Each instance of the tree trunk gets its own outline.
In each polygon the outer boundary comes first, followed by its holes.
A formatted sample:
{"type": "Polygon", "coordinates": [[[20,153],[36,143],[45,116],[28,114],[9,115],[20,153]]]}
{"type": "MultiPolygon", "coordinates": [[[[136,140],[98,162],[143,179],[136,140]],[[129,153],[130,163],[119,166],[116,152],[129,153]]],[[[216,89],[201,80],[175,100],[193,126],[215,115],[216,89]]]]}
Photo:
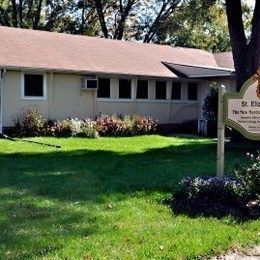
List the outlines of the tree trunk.
{"type": "Polygon", "coordinates": [[[14,0],[12,0],[12,22],[14,27],[18,27],[18,21],[17,8],[16,1],[14,0]]]}
{"type": "Polygon", "coordinates": [[[232,49],[236,74],[237,87],[237,91],[239,91],[244,82],[254,74],[255,74],[260,65],[260,1],[256,0],[256,1],[252,23],[251,37],[248,43],[245,35],[242,17],[242,13],[241,0],[235,0],[237,1],[230,0],[226,0],[226,6],[228,22],[229,29],[232,49]]]}
{"type": "MultiPolygon", "coordinates": [[[[250,41],[248,43],[245,34],[242,17],[242,13],[241,0],[226,0],[226,7],[230,37],[231,43],[236,75],[237,87],[237,91],[239,91],[246,80],[250,78],[254,74],[260,66],[260,1],[256,0],[254,12],[252,21],[252,25],[250,41]]],[[[232,136],[232,141],[237,142],[247,142],[249,141],[239,133],[233,129],[232,136]]]]}
{"type": "Polygon", "coordinates": [[[101,2],[101,0],[95,0],[95,4],[99,19],[99,20],[103,34],[105,38],[108,38],[109,37],[108,32],[103,11],[103,6],[101,2]]]}
{"type": "Polygon", "coordinates": [[[21,0],[19,0],[19,27],[21,27],[22,29],[23,25],[23,1],[21,0]]]}
{"type": "Polygon", "coordinates": [[[125,8],[123,8],[123,5],[121,0],[120,3],[120,12],[121,18],[115,31],[115,33],[113,38],[118,40],[122,40],[124,35],[124,32],[126,21],[132,8],[135,3],[135,0],[129,0],[127,3],[125,8]]]}
{"type": "Polygon", "coordinates": [[[35,15],[35,18],[33,24],[33,29],[36,29],[34,30],[38,29],[40,21],[42,8],[43,0],[39,0],[39,1],[35,15]]]}

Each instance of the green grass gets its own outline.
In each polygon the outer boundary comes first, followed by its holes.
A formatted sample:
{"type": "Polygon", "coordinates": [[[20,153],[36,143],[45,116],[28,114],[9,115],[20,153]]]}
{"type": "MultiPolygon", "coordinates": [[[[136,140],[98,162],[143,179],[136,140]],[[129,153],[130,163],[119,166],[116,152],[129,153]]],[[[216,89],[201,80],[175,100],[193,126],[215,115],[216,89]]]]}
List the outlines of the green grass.
{"type": "MultiPolygon", "coordinates": [[[[144,258],[163,259],[197,259],[201,256],[217,254],[234,246],[241,246],[260,243],[260,220],[238,223],[231,218],[218,219],[201,217],[193,218],[183,215],[174,215],[168,207],[161,202],[169,196],[183,176],[213,175],[215,170],[216,144],[210,140],[204,139],[152,136],[127,138],[102,138],[94,140],[75,138],[64,139],[40,138],[32,140],[62,145],[62,150],[29,143],[0,140],[0,259],[84,259],[140,259],[144,258]]],[[[229,147],[226,154],[226,162],[227,172],[242,156],[240,149],[229,147]]]]}

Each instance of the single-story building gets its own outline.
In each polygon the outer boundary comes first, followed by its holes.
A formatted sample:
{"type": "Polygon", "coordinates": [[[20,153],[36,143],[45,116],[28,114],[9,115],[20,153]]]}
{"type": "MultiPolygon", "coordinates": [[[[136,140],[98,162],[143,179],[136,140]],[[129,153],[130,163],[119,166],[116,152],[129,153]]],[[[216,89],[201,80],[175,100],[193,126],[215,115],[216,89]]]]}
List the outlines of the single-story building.
{"type": "Polygon", "coordinates": [[[4,127],[13,127],[14,119],[24,108],[35,107],[47,118],[60,119],[71,117],[84,118],[93,118],[100,114],[137,114],[153,117],[163,124],[177,124],[185,121],[197,119],[201,116],[203,103],[212,82],[218,82],[235,89],[234,65],[231,53],[212,53],[197,49],[176,47],[166,45],[146,44],[135,42],[120,41],[91,37],[15,28],[0,27],[1,46],[0,51],[1,89],[0,96],[1,103],[0,110],[0,133],[4,127]]]}

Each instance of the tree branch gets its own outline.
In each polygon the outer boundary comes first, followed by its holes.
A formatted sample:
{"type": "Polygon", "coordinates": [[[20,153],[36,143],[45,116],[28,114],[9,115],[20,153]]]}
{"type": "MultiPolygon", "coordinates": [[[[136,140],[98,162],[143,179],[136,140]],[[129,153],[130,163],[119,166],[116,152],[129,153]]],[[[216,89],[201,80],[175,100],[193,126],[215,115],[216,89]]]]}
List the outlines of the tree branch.
{"type": "Polygon", "coordinates": [[[42,8],[43,0],[39,0],[39,1],[36,12],[35,17],[33,24],[33,29],[37,29],[39,25],[41,13],[42,8]]]}
{"type": "Polygon", "coordinates": [[[95,4],[99,19],[99,20],[103,34],[105,38],[109,38],[108,31],[106,24],[103,10],[103,6],[101,2],[101,0],[95,0],[95,4]]]}
{"type": "Polygon", "coordinates": [[[15,0],[12,0],[12,19],[13,25],[14,27],[18,27],[17,11],[17,7],[16,2],[15,0]]]}
{"type": "Polygon", "coordinates": [[[132,8],[136,1],[134,0],[129,0],[125,8],[123,8],[122,3],[122,1],[120,1],[120,9],[121,17],[117,27],[115,31],[114,37],[112,38],[116,39],[121,40],[123,37],[125,26],[126,21],[132,8]]]}
{"type": "Polygon", "coordinates": [[[168,19],[168,18],[174,11],[180,1],[181,0],[177,0],[173,1],[171,0],[169,1],[164,1],[160,10],[156,18],[153,23],[150,27],[144,39],[144,43],[148,43],[151,42],[155,35],[158,31],[160,27],[160,25],[168,19]]]}

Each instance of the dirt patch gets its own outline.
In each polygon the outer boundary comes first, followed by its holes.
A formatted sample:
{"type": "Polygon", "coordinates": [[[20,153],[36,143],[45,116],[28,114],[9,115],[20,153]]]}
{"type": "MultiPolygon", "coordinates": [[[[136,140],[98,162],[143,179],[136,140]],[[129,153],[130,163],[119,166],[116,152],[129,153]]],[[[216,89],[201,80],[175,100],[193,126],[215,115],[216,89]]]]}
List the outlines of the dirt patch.
{"type": "Polygon", "coordinates": [[[260,245],[252,247],[245,249],[239,249],[233,250],[226,254],[221,255],[216,257],[213,257],[212,260],[260,260],[260,245]]]}

